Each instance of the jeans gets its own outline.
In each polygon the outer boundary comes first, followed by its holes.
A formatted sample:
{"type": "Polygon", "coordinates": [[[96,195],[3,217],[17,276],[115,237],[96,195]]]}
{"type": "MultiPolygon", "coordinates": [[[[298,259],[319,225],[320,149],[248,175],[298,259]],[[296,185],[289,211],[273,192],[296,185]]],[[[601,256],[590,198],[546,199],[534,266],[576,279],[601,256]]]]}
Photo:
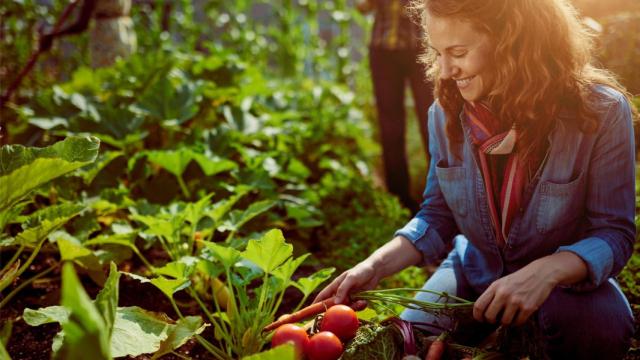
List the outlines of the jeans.
{"type": "MultiPolygon", "coordinates": [[[[560,287],[556,287],[534,315],[540,327],[546,353],[551,359],[622,359],[630,345],[633,332],[633,316],[630,305],[613,278],[591,292],[578,292],[560,287]]],[[[454,241],[454,248],[438,269],[425,284],[423,288],[452,294],[470,300],[475,300],[479,295],[468,285],[462,272],[460,255],[466,249],[467,239],[460,235],[454,241]]],[[[441,328],[451,328],[451,319],[439,317],[417,310],[407,309],[401,315],[402,319],[414,322],[436,323],[429,330],[434,333],[442,332],[441,328]]],[[[419,293],[416,297],[424,301],[443,302],[436,294],[419,293]]],[[[474,329],[474,333],[487,335],[492,328],[486,325],[474,329]]]]}

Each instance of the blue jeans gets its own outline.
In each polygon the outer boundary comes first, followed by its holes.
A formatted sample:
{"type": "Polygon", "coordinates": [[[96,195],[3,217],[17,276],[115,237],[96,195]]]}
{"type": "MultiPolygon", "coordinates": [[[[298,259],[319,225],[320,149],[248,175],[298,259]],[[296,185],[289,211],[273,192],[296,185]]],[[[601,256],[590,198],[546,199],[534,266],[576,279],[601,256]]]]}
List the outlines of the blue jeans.
{"type": "MultiPolygon", "coordinates": [[[[542,333],[546,354],[553,359],[622,359],[629,347],[633,333],[633,315],[628,302],[614,279],[610,280],[591,292],[578,292],[559,287],[554,290],[535,314],[542,333]]],[[[454,241],[454,248],[438,269],[423,286],[424,289],[447,292],[469,300],[475,300],[479,295],[468,284],[462,272],[460,253],[464,253],[467,239],[458,235],[454,241]]],[[[436,317],[423,311],[407,309],[401,315],[402,319],[415,322],[435,323],[435,327],[428,329],[435,333],[441,332],[441,328],[451,328],[451,320],[443,317],[436,317]]],[[[424,301],[443,302],[436,294],[420,293],[416,297],[424,301]]],[[[477,334],[486,333],[490,327],[485,326],[474,330],[477,334]]]]}

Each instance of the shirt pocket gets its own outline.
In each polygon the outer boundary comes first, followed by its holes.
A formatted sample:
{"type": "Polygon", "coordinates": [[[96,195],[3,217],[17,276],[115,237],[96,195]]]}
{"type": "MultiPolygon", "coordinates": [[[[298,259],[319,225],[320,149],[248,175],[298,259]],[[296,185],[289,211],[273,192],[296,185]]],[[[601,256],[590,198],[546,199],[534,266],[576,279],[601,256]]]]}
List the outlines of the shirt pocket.
{"type": "Polygon", "coordinates": [[[460,216],[466,216],[468,211],[468,199],[466,189],[466,169],[463,167],[449,167],[443,166],[443,162],[441,161],[436,164],[436,173],[440,187],[442,193],[448,206],[452,212],[460,216]]]}
{"type": "Polygon", "coordinates": [[[584,195],[585,191],[584,182],[585,177],[583,170],[578,176],[568,183],[557,183],[549,181],[542,181],[540,185],[540,198],[537,213],[536,227],[539,234],[544,234],[552,230],[568,224],[580,217],[584,211],[584,195]]]}

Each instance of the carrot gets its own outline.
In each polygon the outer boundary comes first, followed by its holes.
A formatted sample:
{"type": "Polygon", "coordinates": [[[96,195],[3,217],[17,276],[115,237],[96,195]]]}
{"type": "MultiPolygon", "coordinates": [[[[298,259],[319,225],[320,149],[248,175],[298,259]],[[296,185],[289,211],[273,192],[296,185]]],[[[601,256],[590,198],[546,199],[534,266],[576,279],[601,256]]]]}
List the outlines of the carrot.
{"type": "Polygon", "coordinates": [[[430,346],[426,356],[424,360],[441,360],[445,350],[445,344],[444,340],[448,333],[442,333],[430,346]]]}
{"type": "Polygon", "coordinates": [[[303,308],[298,311],[294,313],[281,316],[278,320],[264,327],[263,331],[270,331],[275,329],[285,324],[298,322],[310,317],[317,315],[326,311],[330,307],[336,304],[334,297],[330,298],[303,308]]]}

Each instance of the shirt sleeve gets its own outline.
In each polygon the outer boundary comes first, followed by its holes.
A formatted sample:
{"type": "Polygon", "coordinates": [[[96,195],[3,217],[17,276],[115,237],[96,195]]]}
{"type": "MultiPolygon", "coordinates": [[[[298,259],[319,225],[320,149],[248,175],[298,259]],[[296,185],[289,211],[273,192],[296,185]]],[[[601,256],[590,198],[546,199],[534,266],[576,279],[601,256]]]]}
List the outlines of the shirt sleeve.
{"type": "Polygon", "coordinates": [[[633,134],[632,117],[630,106],[623,94],[616,93],[616,99],[611,105],[598,132],[589,166],[586,214],[588,227],[585,238],[571,245],[559,247],[558,251],[569,251],[577,255],[587,264],[589,278],[570,287],[578,291],[587,291],[595,289],[622,270],[632,254],[636,233],[634,218],[635,214],[635,147],[633,134]]]}
{"type": "Polygon", "coordinates": [[[444,134],[444,113],[436,102],[429,109],[428,118],[430,165],[421,208],[415,216],[402,228],[395,232],[395,236],[402,236],[410,240],[423,255],[423,264],[433,263],[442,258],[446,252],[446,246],[459,232],[452,213],[442,194],[436,173],[436,165],[440,161],[442,145],[446,145],[443,138],[444,134]]]}

